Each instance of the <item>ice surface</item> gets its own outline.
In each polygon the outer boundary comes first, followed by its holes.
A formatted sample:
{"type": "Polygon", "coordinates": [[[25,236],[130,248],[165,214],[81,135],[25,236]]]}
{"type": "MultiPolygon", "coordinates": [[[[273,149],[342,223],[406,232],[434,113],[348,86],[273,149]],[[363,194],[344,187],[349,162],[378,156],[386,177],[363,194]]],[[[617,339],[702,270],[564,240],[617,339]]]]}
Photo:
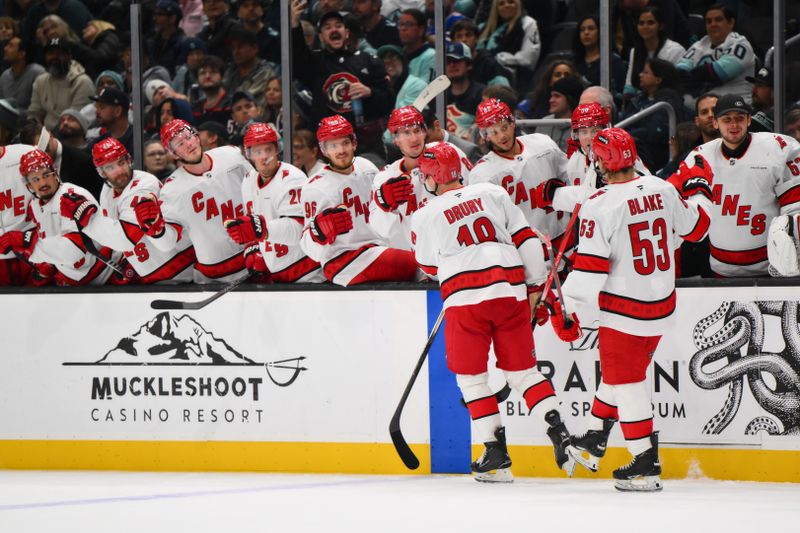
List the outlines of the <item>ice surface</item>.
{"type": "Polygon", "coordinates": [[[0,471],[0,533],[181,532],[201,533],[256,532],[401,532],[405,533],[526,532],[569,531],[593,533],[614,532],[743,532],[796,531],[800,522],[800,484],[754,483],[702,480],[665,480],[664,492],[651,494],[628,494],[615,491],[610,480],[584,480],[519,478],[511,485],[482,485],[465,476],[367,476],[248,474],[80,472],[34,472],[0,471]]]}

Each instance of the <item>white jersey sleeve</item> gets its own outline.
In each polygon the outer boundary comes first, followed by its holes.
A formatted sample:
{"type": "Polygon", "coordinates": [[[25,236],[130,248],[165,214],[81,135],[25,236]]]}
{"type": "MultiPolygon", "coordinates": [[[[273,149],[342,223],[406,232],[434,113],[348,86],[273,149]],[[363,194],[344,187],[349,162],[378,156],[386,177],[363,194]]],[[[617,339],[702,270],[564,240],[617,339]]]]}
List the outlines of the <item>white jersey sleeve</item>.
{"type": "MultiPolygon", "coordinates": [[[[34,150],[35,146],[20,144],[11,144],[0,148],[0,202],[0,234],[11,231],[21,231],[30,228],[33,224],[26,218],[28,205],[33,197],[27,188],[22,177],[19,172],[19,163],[22,156],[26,153],[34,150]]],[[[15,257],[12,251],[7,254],[0,253],[0,259],[7,259],[15,257]]]]}

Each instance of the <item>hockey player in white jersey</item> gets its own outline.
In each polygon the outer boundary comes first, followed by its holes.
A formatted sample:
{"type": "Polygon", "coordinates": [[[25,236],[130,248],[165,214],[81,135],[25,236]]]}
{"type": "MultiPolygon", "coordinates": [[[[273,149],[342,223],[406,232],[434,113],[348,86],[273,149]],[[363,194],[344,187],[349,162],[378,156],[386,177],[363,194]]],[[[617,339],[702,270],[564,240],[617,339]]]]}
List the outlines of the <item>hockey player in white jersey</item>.
{"type": "Polygon", "coordinates": [[[690,165],[696,155],[701,155],[707,160],[714,175],[713,196],[711,211],[712,221],[709,233],[710,255],[710,267],[715,274],[724,277],[768,276],[769,257],[778,271],[791,275],[797,264],[796,252],[784,253],[795,248],[781,245],[792,243],[796,238],[790,223],[800,211],[800,144],[788,136],[772,133],[748,133],[747,129],[751,119],[751,109],[741,96],[729,94],[719,97],[714,110],[714,122],[722,136],[698,147],[687,156],[686,163],[690,165]]]}
{"type": "Polygon", "coordinates": [[[412,237],[417,262],[423,270],[439,279],[445,312],[445,339],[448,368],[455,374],[478,436],[485,445],[484,454],[470,466],[477,481],[506,482],[513,480],[505,434],[495,397],[488,385],[487,367],[489,347],[493,343],[498,366],[503,372],[507,381],[524,399],[533,416],[544,421],[555,451],[557,465],[571,476],[575,466],[569,449],[569,434],[558,412],[558,404],[552,384],[537,368],[530,326],[532,308],[536,307],[547,275],[541,243],[530,227],[521,210],[513,204],[506,191],[494,184],[482,183],[462,187],[459,157],[450,145],[440,144],[425,149],[419,161],[427,189],[436,196],[412,218],[412,237]]]}
{"type": "Polygon", "coordinates": [[[93,161],[99,175],[105,179],[106,186],[101,191],[98,213],[92,201],[75,191],[70,191],[62,195],[60,201],[62,215],[74,220],[84,233],[100,244],[121,252],[136,274],[136,281],[145,284],[164,282],[176,283],[193,281],[194,251],[187,237],[182,237],[170,251],[164,251],[155,246],[150,237],[144,234],[137,222],[134,207],[143,197],[160,195],[161,183],[153,174],[132,169],[131,158],[126,149],[117,139],[110,137],[95,144],[92,149],[93,161]]]}
{"type": "MultiPolygon", "coordinates": [[[[28,216],[36,227],[26,231],[10,231],[0,237],[0,252],[7,253],[12,250],[25,256],[32,264],[47,263],[54,265],[58,272],[55,276],[55,283],[62,285],[102,285],[109,281],[115,270],[108,264],[114,264],[122,255],[106,247],[97,250],[94,243],[82,233],[80,223],[75,219],[82,219],[98,209],[97,202],[88,191],[76,185],[61,182],[52,158],[41,150],[35,149],[23,155],[20,161],[19,171],[34,199],[29,203],[28,216]],[[75,218],[64,216],[61,211],[61,197],[75,193],[85,198],[88,202],[75,218]],[[95,256],[90,250],[95,250],[99,257],[95,256]]],[[[125,281],[120,278],[112,283],[125,281]]]]}
{"type": "Polygon", "coordinates": [[[162,144],[181,164],[165,182],[158,199],[153,195],[142,197],[134,208],[139,225],[159,249],[166,251],[174,249],[179,239],[188,237],[194,247],[196,258],[194,283],[207,283],[215,281],[229,282],[247,275],[242,246],[232,241],[226,232],[223,221],[245,215],[240,184],[253,168],[236,147],[226,146],[203,151],[196,129],[183,120],[175,119],[162,126],[160,133],[162,144]]]}
{"type": "Polygon", "coordinates": [[[591,456],[594,467],[604,454],[608,435],[615,420],[619,420],[633,462],[614,471],[615,486],[618,490],[661,490],[657,432],[653,432],[653,418],[650,392],[645,382],[647,369],[662,335],[671,330],[676,303],[673,232],[694,243],[706,235],[710,222],[707,209],[711,193],[707,168],[692,168],[668,182],[653,176],[637,176],[633,168],[636,150],[632,137],[622,129],[608,128],[594,138],[592,150],[607,183],[582,205],[579,243],[574,268],[563,287],[563,306],[556,301],[552,322],[555,332],[565,340],[573,340],[580,328],[576,314],[586,307],[600,306],[599,345],[602,380],[596,391],[588,433],[572,439],[573,445],[591,456]]]}
{"type": "MultiPolygon", "coordinates": [[[[405,250],[411,250],[410,233],[410,225],[413,214],[434,196],[425,190],[422,177],[418,169],[418,160],[426,146],[425,142],[427,131],[423,115],[412,105],[396,109],[391,113],[388,125],[388,130],[403,157],[382,169],[376,176],[373,185],[373,201],[370,205],[370,227],[390,246],[405,250]]],[[[464,153],[454,145],[461,162],[461,174],[466,183],[472,166],[464,153]]]]}
{"type": "Polygon", "coordinates": [[[308,178],[301,170],[279,159],[279,141],[277,132],[266,123],[254,123],[247,128],[243,140],[246,158],[256,167],[242,181],[242,196],[247,214],[225,222],[228,234],[233,241],[245,247],[244,256],[248,270],[261,273],[278,283],[306,282],[321,282],[325,280],[319,264],[304,253],[299,244],[304,222],[301,195],[301,191],[308,178]]]}
{"type": "MultiPolygon", "coordinates": [[[[0,235],[12,231],[23,231],[31,227],[31,222],[26,220],[27,206],[32,197],[21,177],[19,171],[20,160],[23,155],[33,150],[35,147],[23,144],[11,144],[4,146],[0,146],[0,235]]],[[[7,253],[0,253],[0,286],[17,285],[25,285],[31,280],[32,268],[31,264],[25,260],[23,256],[17,256],[11,251],[7,253]]]]}
{"type": "Polygon", "coordinates": [[[374,164],[361,157],[355,157],[356,139],[352,125],[341,114],[323,118],[318,127],[317,136],[321,150],[329,162],[320,173],[313,177],[303,186],[304,224],[301,246],[308,256],[322,264],[325,276],[331,282],[344,286],[376,281],[410,281],[416,279],[418,270],[413,254],[409,251],[386,247],[371,228],[369,204],[372,196],[372,184],[378,171],[374,164]]]}

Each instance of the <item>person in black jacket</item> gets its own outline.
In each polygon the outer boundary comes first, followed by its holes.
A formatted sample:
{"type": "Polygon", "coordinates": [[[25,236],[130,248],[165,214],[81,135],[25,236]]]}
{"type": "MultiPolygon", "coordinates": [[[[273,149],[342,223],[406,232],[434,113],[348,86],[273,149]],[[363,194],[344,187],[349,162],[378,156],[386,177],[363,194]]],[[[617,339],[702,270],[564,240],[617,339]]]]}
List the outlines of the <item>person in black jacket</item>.
{"type": "Polygon", "coordinates": [[[183,14],[178,3],[173,0],[157,0],[152,20],[155,31],[153,36],[145,41],[145,47],[151,59],[151,65],[160,65],[166,68],[173,78],[175,75],[182,44],[186,37],[179,24],[183,14]]]}
{"type": "Polygon", "coordinates": [[[230,34],[233,29],[240,26],[235,18],[230,15],[230,0],[203,0],[203,10],[208,20],[208,24],[203,29],[196,37],[207,43],[207,50],[208,54],[217,56],[229,63],[231,59],[230,38],[230,34]]]}
{"type": "Polygon", "coordinates": [[[306,44],[300,22],[300,17],[305,8],[306,0],[294,0],[292,4],[292,38],[294,75],[310,89],[313,99],[311,114],[311,124],[317,124],[325,115],[342,114],[354,125],[359,142],[358,154],[370,152],[383,154],[382,135],[394,102],[394,95],[390,87],[383,63],[376,57],[346,48],[348,35],[343,16],[336,11],[325,13],[318,22],[321,50],[310,51],[306,44]]]}
{"type": "Polygon", "coordinates": [[[119,70],[121,47],[120,40],[115,27],[106,21],[98,20],[91,20],[82,31],[82,41],[74,43],[72,49],[73,58],[84,66],[87,74],[91,79],[95,79],[99,73],[105,70],[119,70]]]}

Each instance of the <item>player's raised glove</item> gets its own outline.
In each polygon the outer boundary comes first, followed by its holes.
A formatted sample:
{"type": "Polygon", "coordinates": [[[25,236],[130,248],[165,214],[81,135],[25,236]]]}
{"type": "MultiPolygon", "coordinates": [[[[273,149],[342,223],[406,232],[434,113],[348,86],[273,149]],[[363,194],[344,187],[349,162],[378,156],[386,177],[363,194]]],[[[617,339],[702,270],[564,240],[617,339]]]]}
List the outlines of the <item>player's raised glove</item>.
{"type": "Polygon", "coordinates": [[[352,216],[349,210],[341,205],[336,207],[325,209],[314,218],[313,223],[312,235],[317,242],[324,244],[332,244],[338,235],[348,232],[353,229],[353,223],[352,216]]]}
{"type": "Polygon", "coordinates": [[[376,200],[379,206],[386,210],[394,210],[398,208],[401,203],[406,202],[413,196],[413,186],[408,175],[403,175],[388,180],[381,185],[376,192],[376,200]]]}
{"type": "Polygon", "coordinates": [[[140,227],[147,235],[158,238],[164,233],[165,224],[163,216],[159,206],[159,199],[152,193],[140,198],[134,207],[135,216],[140,227]]]}
{"type": "Polygon", "coordinates": [[[266,239],[268,234],[265,220],[263,216],[259,215],[246,215],[231,219],[226,220],[224,224],[230,238],[238,244],[244,245],[266,239]]]}
{"type": "Polygon", "coordinates": [[[711,184],[713,183],[713,173],[709,164],[702,155],[697,154],[695,157],[695,165],[690,168],[685,162],[681,162],[678,172],[669,177],[667,181],[677,188],[684,198],[688,198],[696,194],[700,194],[705,196],[710,199],[712,198],[711,184]]]}
{"type": "Polygon", "coordinates": [[[557,190],[566,185],[563,181],[556,179],[551,179],[539,184],[534,191],[534,200],[536,207],[547,211],[552,210],[552,203],[557,190]]]}
{"type": "Polygon", "coordinates": [[[258,244],[252,244],[246,247],[243,253],[244,254],[245,264],[249,272],[254,273],[270,273],[259,247],[258,244]]]}
{"type": "Polygon", "coordinates": [[[553,313],[550,319],[554,330],[557,336],[563,341],[568,342],[572,342],[582,337],[582,332],[578,318],[574,313],[568,316],[565,321],[563,309],[559,301],[553,300],[553,313]]]}
{"type": "Polygon", "coordinates": [[[87,198],[81,194],[77,193],[70,189],[61,196],[60,201],[60,211],[61,215],[74,220],[79,228],[82,229],[86,227],[94,214],[98,211],[98,207],[87,198]]]}
{"type": "Polygon", "coordinates": [[[33,229],[25,231],[11,231],[0,235],[0,253],[7,254],[12,251],[23,255],[27,257],[32,253],[38,239],[38,232],[33,229]]]}

